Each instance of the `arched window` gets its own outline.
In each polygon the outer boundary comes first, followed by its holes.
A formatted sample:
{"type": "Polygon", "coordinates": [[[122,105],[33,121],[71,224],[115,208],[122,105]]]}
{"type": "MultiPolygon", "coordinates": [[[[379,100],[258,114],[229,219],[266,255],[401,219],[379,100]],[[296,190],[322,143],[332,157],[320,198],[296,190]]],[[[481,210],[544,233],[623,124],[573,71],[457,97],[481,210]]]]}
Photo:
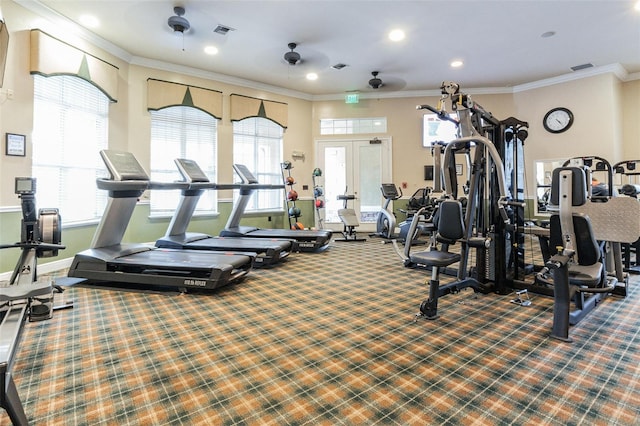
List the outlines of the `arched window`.
{"type": "MultiPolygon", "coordinates": [[[[281,164],[283,160],[283,127],[268,119],[259,117],[252,117],[233,122],[233,139],[234,143],[233,156],[234,163],[245,164],[261,183],[279,185],[283,183],[281,164]]],[[[252,211],[283,210],[283,189],[278,190],[258,190],[251,198],[245,211],[252,211]]]]}
{"type": "Polygon", "coordinates": [[[96,178],[104,176],[106,172],[98,152],[108,146],[109,98],[93,85],[79,77],[65,75],[46,77],[34,74],[34,108],[32,172],[37,181],[38,205],[45,207],[58,207],[64,224],[94,220],[102,215],[106,201],[106,192],[97,189],[96,178]]]}

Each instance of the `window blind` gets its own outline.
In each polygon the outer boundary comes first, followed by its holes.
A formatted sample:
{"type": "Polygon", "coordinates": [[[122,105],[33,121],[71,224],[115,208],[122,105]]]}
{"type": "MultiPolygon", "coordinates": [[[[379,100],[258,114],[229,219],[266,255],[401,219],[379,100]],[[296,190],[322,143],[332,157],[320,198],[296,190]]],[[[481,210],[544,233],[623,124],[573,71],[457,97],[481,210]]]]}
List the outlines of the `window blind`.
{"type": "MultiPolygon", "coordinates": [[[[194,107],[174,106],[150,112],[151,116],[151,180],[170,182],[182,179],[174,163],[175,158],[184,158],[196,161],[212,182],[217,182],[217,119],[194,107]]],[[[166,215],[174,212],[179,200],[179,191],[153,191],[150,195],[151,215],[166,215]]],[[[217,213],[217,191],[205,191],[196,208],[196,213],[217,213]]]]}
{"type": "MultiPolygon", "coordinates": [[[[258,179],[261,184],[283,184],[281,163],[283,158],[283,128],[269,119],[255,117],[233,122],[234,142],[234,162],[246,165],[258,179]]],[[[281,210],[283,205],[282,190],[261,190],[255,192],[246,209],[248,211],[273,210],[281,210]]],[[[233,197],[238,197],[236,192],[233,197]]]]}
{"type": "Polygon", "coordinates": [[[59,76],[45,77],[34,74],[34,111],[32,173],[37,180],[38,205],[45,207],[58,207],[64,223],[80,222],[99,218],[103,214],[107,193],[97,189],[96,178],[107,175],[99,154],[100,150],[107,148],[108,140],[109,100],[104,93],[83,79],[72,76],[59,76]]]}

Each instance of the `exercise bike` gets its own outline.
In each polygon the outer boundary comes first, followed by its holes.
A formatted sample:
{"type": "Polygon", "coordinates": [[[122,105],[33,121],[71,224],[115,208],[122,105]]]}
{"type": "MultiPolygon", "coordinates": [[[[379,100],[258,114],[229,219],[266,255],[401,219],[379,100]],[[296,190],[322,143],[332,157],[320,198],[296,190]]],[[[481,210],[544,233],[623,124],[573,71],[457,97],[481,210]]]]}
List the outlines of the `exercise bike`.
{"type": "Polygon", "coordinates": [[[376,225],[376,232],[369,235],[372,237],[375,236],[389,240],[398,238],[398,235],[394,233],[396,226],[396,218],[394,214],[388,210],[390,203],[399,199],[402,197],[402,190],[391,183],[383,183],[380,188],[385,201],[377,216],[376,225]]]}
{"type": "Polygon", "coordinates": [[[57,256],[58,250],[66,248],[60,244],[60,217],[57,209],[41,209],[36,213],[35,194],[35,178],[17,177],[15,181],[15,192],[21,200],[23,216],[21,230],[21,241],[14,244],[0,245],[0,249],[11,248],[18,248],[22,251],[9,282],[0,284],[0,384],[0,406],[5,409],[14,425],[27,425],[28,421],[21,403],[12,375],[11,371],[22,335],[22,330],[26,320],[39,321],[52,318],[54,309],[69,308],[73,306],[73,301],[59,307],[53,307],[54,291],[63,291],[49,280],[39,280],[37,274],[37,258],[57,256]]]}

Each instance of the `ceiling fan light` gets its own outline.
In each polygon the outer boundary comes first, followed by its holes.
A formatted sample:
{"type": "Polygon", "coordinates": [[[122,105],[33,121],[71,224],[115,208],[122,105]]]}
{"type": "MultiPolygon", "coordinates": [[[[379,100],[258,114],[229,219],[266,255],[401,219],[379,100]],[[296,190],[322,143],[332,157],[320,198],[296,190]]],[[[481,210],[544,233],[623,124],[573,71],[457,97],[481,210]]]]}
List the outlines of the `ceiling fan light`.
{"type": "Polygon", "coordinates": [[[373,73],[372,71],[373,78],[368,81],[369,86],[374,89],[376,89],[380,88],[383,84],[382,80],[376,76],[380,73],[378,71],[374,71],[373,73]]]}
{"type": "Polygon", "coordinates": [[[175,32],[179,32],[183,33],[188,30],[189,30],[190,26],[189,22],[184,18],[179,16],[173,16],[168,19],[168,24],[175,32]]]}
{"type": "Polygon", "coordinates": [[[379,78],[375,77],[375,78],[370,79],[368,83],[371,88],[376,89],[380,88],[382,85],[382,80],[379,78]]]}
{"type": "Polygon", "coordinates": [[[298,64],[300,61],[301,57],[299,53],[291,51],[292,52],[289,52],[285,53],[284,58],[287,63],[292,66],[298,64]]]}
{"type": "Polygon", "coordinates": [[[297,47],[297,43],[291,42],[292,43],[288,43],[288,46],[291,51],[284,54],[284,59],[288,64],[292,66],[296,65],[300,62],[301,58],[300,54],[296,52],[293,50],[297,47]]]}
{"type": "Polygon", "coordinates": [[[185,9],[181,7],[177,6],[174,9],[175,16],[171,16],[168,20],[168,25],[176,32],[184,33],[186,31],[190,29],[190,24],[188,20],[181,15],[185,15],[185,9]]]}

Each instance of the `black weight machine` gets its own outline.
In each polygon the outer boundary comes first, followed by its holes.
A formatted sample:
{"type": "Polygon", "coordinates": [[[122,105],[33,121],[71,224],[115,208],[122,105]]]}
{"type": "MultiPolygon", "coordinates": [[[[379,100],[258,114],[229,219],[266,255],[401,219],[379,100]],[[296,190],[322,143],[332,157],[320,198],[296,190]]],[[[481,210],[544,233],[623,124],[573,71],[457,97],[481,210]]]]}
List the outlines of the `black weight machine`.
{"type": "Polygon", "coordinates": [[[498,148],[503,146],[505,123],[499,121],[467,95],[459,92],[459,86],[452,82],[443,82],[442,95],[437,108],[422,104],[416,109],[427,109],[435,113],[442,119],[455,121],[458,126],[459,137],[447,144],[444,150],[443,173],[445,184],[445,200],[439,205],[440,213],[437,223],[435,241],[443,247],[432,246],[430,250],[411,254],[409,259],[413,264],[432,269],[429,284],[429,297],[421,303],[417,318],[437,319],[438,297],[458,292],[466,288],[485,293],[493,291],[505,295],[509,279],[507,272],[509,232],[516,227],[511,224],[511,208],[524,208],[524,203],[516,199],[512,200],[507,190],[504,164],[498,148]],[[455,150],[473,150],[473,159],[470,165],[469,189],[466,206],[463,213],[462,204],[454,190],[457,186],[457,171],[452,157],[455,150]],[[439,276],[441,269],[448,267],[458,262],[456,281],[440,286],[439,276]],[[457,120],[450,118],[444,108],[444,100],[451,98],[452,109],[457,113],[457,120]],[[476,264],[467,270],[471,248],[476,251],[476,264]],[[448,247],[459,242],[461,246],[459,254],[449,252],[448,247]]]}
{"type": "Polygon", "coordinates": [[[51,280],[39,280],[37,273],[37,258],[57,256],[58,250],[66,248],[60,244],[60,218],[57,208],[41,209],[37,213],[35,200],[36,180],[30,177],[16,177],[15,182],[15,192],[21,200],[22,211],[21,240],[14,244],[0,245],[0,249],[11,248],[19,248],[21,252],[15,268],[7,285],[0,285],[0,404],[7,412],[13,425],[27,425],[28,421],[21,403],[11,372],[21,339],[25,321],[40,321],[52,318],[53,310],[73,307],[73,301],[60,306],[54,306],[54,291],[62,292],[61,288],[53,284],[51,280]]]}
{"type": "MultiPolygon", "coordinates": [[[[569,334],[569,326],[576,324],[597,306],[607,295],[627,296],[627,280],[619,281],[616,275],[608,274],[606,266],[607,258],[602,248],[602,241],[617,244],[634,242],[640,235],[640,223],[637,219],[640,214],[640,203],[630,197],[614,197],[602,202],[593,202],[589,200],[590,171],[588,167],[571,166],[554,169],[550,206],[554,212],[551,218],[550,246],[558,249],[546,263],[546,269],[551,271],[554,294],[554,318],[551,336],[562,341],[571,341],[569,334]]],[[[537,276],[537,281],[550,282],[544,269],[537,276]]]]}

